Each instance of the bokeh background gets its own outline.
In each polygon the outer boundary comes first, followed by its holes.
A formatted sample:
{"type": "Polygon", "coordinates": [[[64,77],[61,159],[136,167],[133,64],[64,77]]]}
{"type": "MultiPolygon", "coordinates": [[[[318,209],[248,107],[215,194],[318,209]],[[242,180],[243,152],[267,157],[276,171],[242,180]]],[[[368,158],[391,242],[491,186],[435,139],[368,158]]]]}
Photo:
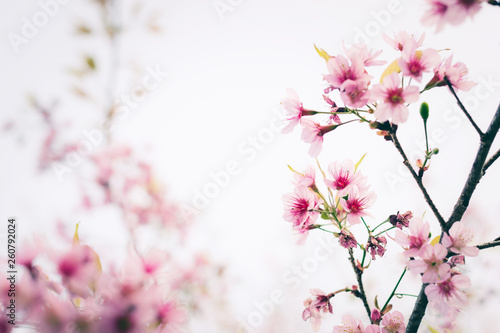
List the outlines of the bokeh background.
{"type": "MultiPolygon", "coordinates": [[[[290,165],[299,171],[315,161],[307,155],[308,145],[301,141],[299,129],[285,136],[279,132],[281,113],[280,102],[289,86],[296,90],[307,108],[326,108],[321,97],[326,62],[314,51],[314,44],[333,54],[341,53],[343,43],[365,42],[372,48],[385,50],[381,57],[391,62],[398,54],[383,42],[382,35],[404,30],[418,35],[427,34],[424,46],[455,53],[454,59],[468,64],[471,79],[479,83],[471,91],[460,95],[479,125],[485,129],[500,98],[499,42],[492,27],[499,14],[497,8],[486,7],[460,27],[447,27],[440,33],[419,23],[425,9],[425,1],[328,1],[264,0],[114,1],[105,15],[98,1],[68,1],[28,40],[14,48],[8,37],[10,33],[21,34],[24,22],[42,9],[40,1],[0,1],[1,30],[0,49],[1,132],[0,217],[16,216],[20,222],[21,248],[35,233],[58,243],[57,222],[70,230],[80,221],[80,235],[100,253],[104,264],[125,259],[128,240],[119,215],[111,209],[85,210],[80,207],[79,181],[86,182],[84,167],[76,167],[59,179],[53,170],[39,171],[38,164],[46,130],[31,101],[36,100],[52,110],[67,140],[85,140],[82,132],[98,128],[106,118],[109,104],[133,92],[153,70],[160,74],[154,89],[138,92],[142,100],[115,119],[111,140],[131,146],[153,166],[159,181],[167,185],[169,198],[193,213],[193,223],[182,255],[189,255],[190,250],[204,252],[225,269],[226,305],[192,325],[192,332],[237,332],[237,326],[257,332],[311,332],[310,323],[301,321],[302,303],[311,287],[331,291],[356,283],[344,250],[335,245],[325,260],[317,260],[316,250],[329,240],[327,236],[312,232],[305,245],[298,246],[290,225],[283,220],[282,194],[292,191],[290,165]],[[104,15],[121,28],[112,41],[103,26],[104,15]],[[85,74],[78,72],[88,70],[90,57],[94,68],[85,74]]],[[[379,197],[371,212],[376,222],[396,212],[409,210],[426,217],[437,234],[436,222],[392,145],[362,126],[345,126],[326,137],[319,161],[325,168],[332,160],[357,159],[368,152],[361,168],[379,197]]],[[[424,179],[443,216],[448,216],[460,192],[477,148],[477,135],[457,108],[453,98],[444,88],[431,91],[423,97],[430,105],[429,129],[432,146],[440,149],[424,179]]],[[[500,272],[497,249],[487,250],[468,261],[467,269],[473,285],[469,290],[471,304],[459,318],[463,332],[496,332],[500,290],[496,277],[500,272]]],[[[464,222],[476,229],[475,243],[483,243],[500,235],[499,165],[494,165],[477,189],[464,222]]],[[[404,266],[393,243],[387,256],[374,262],[365,279],[369,297],[387,298],[404,266]]],[[[400,138],[413,162],[422,157],[423,129],[414,104],[409,121],[400,127],[400,138]]],[[[345,313],[364,315],[359,302],[344,295],[334,299],[334,313],[325,320],[321,332],[329,332],[345,313]]],[[[399,290],[408,293],[418,293],[418,279],[408,274],[399,290]]],[[[407,318],[411,311],[412,298],[392,301],[407,318]]],[[[151,235],[151,242],[166,243],[162,233],[151,235]]]]}

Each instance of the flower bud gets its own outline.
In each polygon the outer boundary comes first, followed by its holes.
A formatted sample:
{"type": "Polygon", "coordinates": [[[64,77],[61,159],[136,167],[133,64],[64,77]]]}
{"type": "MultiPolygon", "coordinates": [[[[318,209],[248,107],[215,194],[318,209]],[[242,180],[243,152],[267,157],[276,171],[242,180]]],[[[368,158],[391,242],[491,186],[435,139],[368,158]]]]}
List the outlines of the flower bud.
{"type": "Polygon", "coordinates": [[[425,102],[424,101],[421,105],[420,110],[420,114],[425,123],[426,122],[429,116],[429,107],[427,103],[425,102]]]}

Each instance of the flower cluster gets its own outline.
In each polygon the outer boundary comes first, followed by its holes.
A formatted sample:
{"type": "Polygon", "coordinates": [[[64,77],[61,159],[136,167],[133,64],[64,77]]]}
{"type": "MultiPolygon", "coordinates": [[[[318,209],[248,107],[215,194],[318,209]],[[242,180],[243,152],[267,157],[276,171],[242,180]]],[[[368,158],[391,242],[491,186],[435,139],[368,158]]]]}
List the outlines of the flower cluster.
{"type": "MultiPolygon", "coordinates": [[[[207,293],[206,286],[201,286],[208,275],[205,268],[208,264],[206,260],[197,262],[193,267],[183,267],[175,263],[168,252],[154,248],[144,254],[137,252],[129,254],[121,267],[113,266],[103,270],[98,254],[89,246],[81,244],[76,232],[73,244],[62,251],[54,249],[39,239],[19,253],[20,277],[16,294],[16,300],[18,308],[16,323],[34,326],[38,332],[71,332],[92,333],[107,332],[112,333],[135,332],[179,332],[185,326],[190,305],[186,301],[191,297],[182,290],[191,292],[195,290],[193,286],[199,285],[204,291],[196,297],[196,302],[202,301],[199,296],[207,293]],[[47,258],[52,265],[46,265],[47,258]]],[[[9,302],[8,291],[10,282],[4,279],[0,283],[0,290],[5,291],[0,294],[0,308],[4,309],[9,302]]],[[[8,332],[13,325],[8,325],[8,329],[1,332],[8,332]]]]}
{"type": "Polygon", "coordinates": [[[455,267],[465,263],[464,256],[478,256],[479,248],[468,245],[472,239],[472,230],[464,226],[463,222],[455,222],[448,233],[444,233],[441,242],[430,242],[429,231],[429,224],[418,218],[413,218],[410,222],[408,234],[397,229],[395,239],[404,249],[404,255],[411,259],[408,263],[409,270],[422,275],[422,282],[429,284],[426,288],[425,292],[430,303],[444,315],[445,321],[444,326],[453,326],[454,320],[460,309],[467,305],[467,298],[464,289],[470,286],[470,281],[468,277],[460,273],[455,267]]]}
{"type": "Polygon", "coordinates": [[[442,30],[445,24],[458,25],[463,23],[467,17],[473,17],[481,8],[483,3],[488,2],[485,0],[426,0],[428,8],[422,19],[422,23],[428,25],[436,25],[436,31],[442,30]]]}
{"type": "Polygon", "coordinates": [[[283,198],[285,207],[284,216],[285,220],[292,223],[293,228],[300,234],[305,235],[312,229],[323,227],[324,225],[315,224],[320,215],[323,219],[329,221],[328,225],[333,225],[339,228],[339,233],[336,234],[342,246],[347,248],[356,247],[357,243],[353,235],[349,230],[349,226],[361,223],[361,219],[366,216],[370,216],[367,210],[372,206],[376,198],[374,192],[370,191],[366,179],[361,173],[356,171],[356,167],[351,160],[346,160],[341,163],[335,161],[329,165],[327,171],[323,175],[323,180],[333,201],[327,202],[325,197],[319,189],[316,182],[316,173],[313,167],[309,166],[305,172],[301,173],[295,171],[294,192],[285,194],[283,198]]]}
{"type": "Polygon", "coordinates": [[[386,61],[377,59],[383,51],[373,51],[363,44],[355,45],[348,49],[344,48],[343,54],[331,56],[323,50],[318,50],[319,54],[326,60],[328,73],[323,76],[327,86],[322,97],[328,105],[328,111],[318,111],[306,109],[295,91],[287,89],[287,97],[281,102],[287,114],[286,119],[287,123],[283,130],[284,133],[290,132],[297,124],[301,124],[303,141],[310,144],[309,154],[315,158],[321,151],[325,135],[346,124],[354,122],[370,123],[373,128],[378,128],[378,124],[387,122],[396,125],[406,122],[410,114],[408,106],[417,101],[422,93],[433,88],[449,84],[459,90],[468,90],[475,84],[467,80],[467,67],[462,63],[453,63],[453,55],[443,59],[436,49],[428,48],[423,49],[424,35],[417,37],[403,31],[396,34],[391,38],[384,35],[386,42],[398,52],[399,56],[391,62],[383,73],[378,83],[373,82],[373,76],[369,74],[370,67],[383,65],[386,61]],[[419,85],[427,75],[429,79],[425,85],[419,85]],[[348,116],[354,118],[349,120],[341,119],[348,116]],[[344,106],[336,105],[339,99],[344,106]],[[372,114],[375,119],[370,119],[372,114]]]}

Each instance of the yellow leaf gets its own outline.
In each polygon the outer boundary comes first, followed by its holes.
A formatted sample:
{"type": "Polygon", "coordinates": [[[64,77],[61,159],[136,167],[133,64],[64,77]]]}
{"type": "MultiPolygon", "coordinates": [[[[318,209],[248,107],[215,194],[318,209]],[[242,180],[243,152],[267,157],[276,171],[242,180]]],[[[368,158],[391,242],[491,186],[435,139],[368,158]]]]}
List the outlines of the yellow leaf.
{"type": "Polygon", "coordinates": [[[78,231],[79,223],[77,223],[76,226],[74,235],[73,240],[73,245],[76,246],[74,245],[79,245],[79,240],[78,231]]]}
{"type": "Polygon", "coordinates": [[[320,56],[325,59],[326,62],[327,60],[327,63],[330,58],[331,58],[329,54],[324,50],[320,48],[319,48],[315,45],[314,44],[315,49],[320,56]]]}
{"type": "Polygon", "coordinates": [[[355,167],[355,173],[358,167],[361,163],[367,154],[368,153],[365,153],[356,164],[355,167]]]}
{"type": "Polygon", "coordinates": [[[290,170],[295,173],[300,174],[302,173],[300,173],[295,170],[289,165],[287,165],[290,170]]]}
{"type": "Polygon", "coordinates": [[[79,297],[78,297],[74,299],[74,303],[75,307],[78,307],[76,308],[80,307],[81,301],[79,297]]]}
{"type": "Polygon", "coordinates": [[[440,236],[439,235],[435,237],[430,243],[432,245],[438,244],[440,240],[440,236]]]}
{"type": "Polygon", "coordinates": [[[380,83],[383,83],[383,79],[387,76],[394,73],[398,73],[401,72],[400,65],[399,67],[398,60],[400,59],[396,59],[386,68],[382,74],[380,79],[380,83]]]}
{"type": "Polygon", "coordinates": [[[428,325],[427,326],[428,328],[431,333],[439,333],[437,330],[428,325]]]}

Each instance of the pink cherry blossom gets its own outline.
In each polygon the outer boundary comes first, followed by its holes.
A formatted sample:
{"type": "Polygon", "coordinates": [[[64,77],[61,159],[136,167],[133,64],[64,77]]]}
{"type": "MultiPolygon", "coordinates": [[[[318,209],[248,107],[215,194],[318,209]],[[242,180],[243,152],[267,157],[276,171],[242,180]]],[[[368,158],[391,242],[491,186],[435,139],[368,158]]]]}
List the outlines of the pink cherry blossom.
{"type": "Polygon", "coordinates": [[[358,56],[365,66],[379,66],[387,62],[383,60],[375,60],[382,52],[382,50],[374,51],[372,49],[368,49],[367,45],[361,43],[354,45],[348,49],[346,49],[343,43],[343,48],[344,52],[349,59],[356,59],[358,56]]]}
{"type": "Polygon", "coordinates": [[[449,305],[455,307],[464,307],[467,303],[467,297],[463,289],[470,287],[470,279],[462,274],[457,274],[452,276],[448,279],[437,283],[428,285],[425,290],[425,293],[429,301],[438,302],[445,302],[449,305]]]}
{"type": "Polygon", "coordinates": [[[376,199],[376,195],[373,191],[361,192],[358,186],[355,185],[350,188],[347,200],[341,197],[340,204],[344,210],[348,213],[347,217],[347,221],[352,225],[356,224],[361,223],[361,217],[368,216],[370,215],[365,211],[370,207],[371,207],[376,199]]]}
{"type": "Polygon", "coordinates": [[[451,250],[452,252],[469,256],[477,256],[480,250],[476,247],[467,245],[472,241],[473,237],[473,231],[471,228],[467,228],[462,222],[455,222],[450,229],[448,233],[443,235],[442,244],[451,250]]]}
{"type": "Polygon", "coordinates": [[[356,173],[355,169],[355,165],[352,160],[347,159],[342,162],[337,161],[330,163],[328,167],[326,172],[327,178],[324,178],[324,182],[328,187],[337,192],[337,196],[342,197],[346,195],[350,187],[354,185],[359,185],[366,180],[360,173],[356,173]]]}
{"type": "Polygon", "coordinates": [[[311,324],[314,332],[318,332],[321,324],[321,312],[327,313],[325,312],[333,313],[332,304],[331,306],[330,300],[335,294],[327,294],[319,289],[311,289],[310,291],[314,298],[314,299],[309,298],[304,301],[304,305],[306,308],[303,312],[302,317],[304,321],[310,319],[311,324]]]}
{"type": "Polygon", "coordinates": [[[290,122],[282,129],[282,133],[287,133],[291,132],[294,127],[298,124],[303,116],[312,115],[317,113],[314,111],[305,110],[296,92],[293,89],[289,88],[286,90],[287,96],[281,103],[283,107],[288,114],[284,119],[290,122]]]}
{"type": "Polygon", "coordinates": [[[341,246],[348,249],[351,248],[356,248],[357,246],[357,242],[353,234],[348,230],[344,228],[340,231],[339,236],[339,242],[341,246]]]}
{"type": "Polygon", "coordinates": [[[380,101],[375,111],[375,115],[379,121],[384,122],[391,119],[392,123],[397,124],[405,122],[407,120],[409,112],[406,104],[417,101],[419,97],[419,88],[415,86],[407,86],[406,88],[402,88],[399,76],[395,73],[394,73],[385,77],[382,84],[378,84],[373,87],[372,92],[373,99],[380,101]]]}
{"type": "Polygon", "coordinates": [[[381,332],[384,333],[405,333],[406,326],[405,325],[404,321],[404,317],[400,312],[396,311],[392,311],[384,315],[381,324],[382,329],[381,332]]]}
{"type": "Polygon", "coordinates": [[[412,219],[413,215],[411,211],[408,211],[403,214],[400,214],[399,212],[395,215],[390,215],[389,220],[392,225],[402,230],[403,227],[408,227],[411,219],[412,219]]]}
{"type": "Polygon", "coordinates": [[[386,238],[383,236],[370,236],[367,245],[366,243],[366,247],[370,253],[373,261],[374,259],[375,261],[377,255],[381,257],[383,256],[386,250],[385,246],[386,246],[387,242],[386,238]]]}
{"type": "Polygon", "coordinates": [[[334,130],[338,125],[328,125],[324,126],[312,120],[308,119],[303,119],[302,121],[303,129],[301,137],[304,142],[311,144],[310,148],[308,152],[312,157],[317,157],[321,151],[322,147],[323,139],[324,134],[334,130]]]}
{"type": "Polygon", "coordinates": [[[308,187],[312,188],[315,187],[315,179],[316,175],[315,171],[314,166],[310,165],[308,165],[306,169],[303,173],[299,173],[295,172],[294,175],[294,179],[293,184],[298,187],[308,187]]]}
{"type": "Polygon", "coordinates": [[[424,38],[425,38],[425,33],[420,36],[420,38],[416,39],[416,36],[411,35],[404,31],[400,31],[396,34],[394,34],[394,39],[392,39],[385,34],[383,34],[383,37],[386,42],[392,47],[397,50],[402,51],[403,51],[405,45],[411,40],[415,40],[416,46],[417,48],[421,46],[422,46],[424,38]]]}
{"type": "Polygon", "coordinates": [[[342,318],[342,326],[336,325],[333,329],[333,333],[365,333],[365,329],[364,326],[361,321],[354,319],[352,316],[348,315],[344,315],[342,318]]]}
{"type": "Polygon", "coordinates": [[[360,56],[356,55],[351,55],[350,57],[351,63],[349,63],[348,59],[341,55],[336,56],[338,57],[333,57],[328,60],[327,68],[330,74],[324,75],[324,79],[331,84],[332,89],[340,89],[342,85],[345,81],[350,80],[355,81],[360,80],[364,81],[368,83],[371,77],[366,73],[364,66],[364,60],[360,56]]]}
{"type": "Polygon", "coordinates": [[[437,51],[433,49],[428,49],[421,51],[417,51],[417,45],[414,40],[410,40],[404,47],[402,54],[402,58],[400,58],[398,62],[401,69],[403,75],[414,79],[420,83],[423,73],[432,71],[435,66],[439,64],[440,60],[440,57],[437,51]]]}
{"type": "Polygon", "coordinates": [[[444,26],[447,23],[454,25],[458,25],[464,22],[467,16],[473,17],[481,8],[481,4],[486,0],[426,0],[430,7],[423,16],[422,23],[426,25],[436,25],[436,31],[440,31],[444,26]]]}
{"type": "Polygon", "coordinates": [[[292,222],[294,229],[308,229],[308,227],[314,223],[318,216],[318,212],[311,211],[317,209],[318,209],[319,201],[318,197],[310,190],[304,187],[296,187],[293,193],[284,194],[283,199],[285,206],[285,212],[283,216],[286,221],[292,222]]]}
{"type": "Polygon", "coordinates": [[[340,95],[342,100],[347,107],[355,108],[359,108],[364,106],[371,101],[371,95],[368,89],[368,82],[364,80],[347,80],[340,86],[340,95]]]}
{"type": "Polygon", "coordinates": [[[416,257],[420,255],[421,250],[424,245],[428,243],[429,239],[429,235],[430,227],[428,223],[422,221],[420,218],[416,217],[410,221],[408,234],[400,230],[396,230],[395,241],[405,249],[404,254],[409,257],[416,257]]]}
{"type": "Polygon", "coordinates": [[[461,62],[456,63],[452,65],[453,54],[447,58],[443,62],[434,69],[436,80],[443,81],[445,76],[446,76],[454,88],[459,90],[468,91],[477,84],[466,80],[467,78],[468,70],[465,64],[461,62]]]}
{"type": "Polygon", "coordinates": [[[438,243],[434,245],[426,244],[422,247],[420,254],[421,259],[411,260],[408,264],[410,270],[416,273],[423,273],[422,280],[423,283],[435,283],[439,281],[445,280],[450,277],[450,265],[444,262],[448,252],[444,246],[438,243]]]}

